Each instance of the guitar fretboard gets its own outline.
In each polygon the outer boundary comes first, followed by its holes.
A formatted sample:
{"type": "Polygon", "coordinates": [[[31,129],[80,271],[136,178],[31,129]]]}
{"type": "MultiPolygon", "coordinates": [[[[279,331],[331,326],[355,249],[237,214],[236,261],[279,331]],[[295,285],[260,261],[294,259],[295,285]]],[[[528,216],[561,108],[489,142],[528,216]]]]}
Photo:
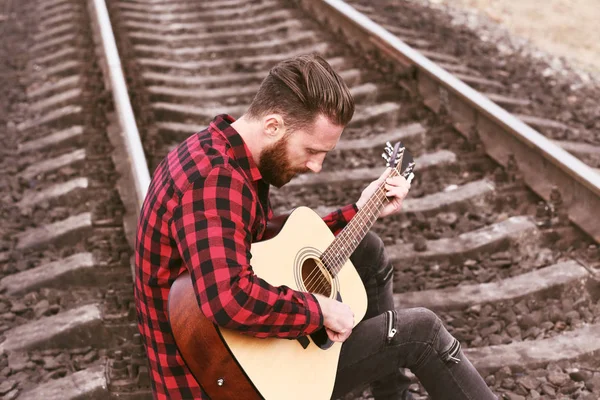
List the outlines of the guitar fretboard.
{"type": "MultiPolygon", "coordinates": [[[[330,245],[322,254],[321,259],[332,275],[336,276],[367,233],[378,218],[383,208],[389,201],[386,195],[385,182],[379,186],[375,192],[330,245]]],[[[390,173],[389,177],[393,177],[399,175],[399,171],[395,168],[390,173]]]]}

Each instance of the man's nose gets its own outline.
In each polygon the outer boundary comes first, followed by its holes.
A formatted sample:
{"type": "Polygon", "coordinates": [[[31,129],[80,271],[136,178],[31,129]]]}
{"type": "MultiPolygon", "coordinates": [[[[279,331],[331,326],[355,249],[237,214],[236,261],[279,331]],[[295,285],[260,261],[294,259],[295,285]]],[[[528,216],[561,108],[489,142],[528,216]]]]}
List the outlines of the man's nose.
{"type": "Polygon", "coordinates": [[[312,172],[317,173],[321,171],[322,167],[322,162],[313,161],[309,161],[306,165],[308,169],[310,169],[312,172]]]}

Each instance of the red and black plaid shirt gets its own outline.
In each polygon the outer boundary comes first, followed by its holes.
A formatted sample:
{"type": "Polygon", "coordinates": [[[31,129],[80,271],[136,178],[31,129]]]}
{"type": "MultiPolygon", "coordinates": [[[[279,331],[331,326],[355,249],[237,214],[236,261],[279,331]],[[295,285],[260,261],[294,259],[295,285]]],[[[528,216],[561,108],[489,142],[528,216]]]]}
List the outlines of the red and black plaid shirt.
{"type": "MultiPolygon", "coordinates": [[[[273,215],[268,198],[269,186],[262,179],[258,169],[240,135],[230,125],[234,120],[230,116],[222,115],[216,117],[205,130],[191,136],[166,156],[156,169],[142,208],[137,230],[135,295],[139,329],[144,338],[155,399],[208,399],[183,361],[174,341],[168,320],[167,303],[170,288],[175,279],[186,270],[190,272],[203,314],[219,326],[238,330],[257,337],[295,338],[312,333],[322,326],[323,318],[318,302],[313,294],[296,291],[284,286],[275,288],[255,275],[250,264],[251,242],[261,240],[267,222],[273,215]]],[[[323,218],[334,234],[338,233],[356,213],[356,205],[349,205],[323,218]]]]}

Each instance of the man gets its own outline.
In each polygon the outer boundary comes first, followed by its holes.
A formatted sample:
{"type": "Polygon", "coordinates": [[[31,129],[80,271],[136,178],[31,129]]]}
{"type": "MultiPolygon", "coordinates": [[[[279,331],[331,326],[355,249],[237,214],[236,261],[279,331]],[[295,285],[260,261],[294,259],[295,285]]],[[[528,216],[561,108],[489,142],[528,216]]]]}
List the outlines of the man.
{"type": "MultiPolygon", "coordinates": [[[[445,329],[436,315],[425,309],[393,310],[392,287],[392,267],[385,256],[382,241],[370,232],[351,257],[367,289],[369,305],[365,319],[353,329],[354,317],[349,307],[338,301],[284,287],[274,287],[253,273],[250,261],[251,243],[261,239],[272,213],[268,197],[269,185],[281,187],[299,173],[320,172],[325,155],[334,148],[354,112],[353,98],[343,81],[321,57],[309,54],[285,61],[271,69],[246,113],[237,120],[227,115],[217,116],[205,130],[193,135],[168,154],[156,169],[140,215],[137,237],[135,294],[140,331],[145,340],[155,398],[207,399],[181,358],[171,333],[166,309],[170,286],[181,273],[189,270],[202,312],[217,325],[258,337],[295,338],[310,334],[324,326],[331,340],[343,342],[335,389],[334,398],[351,390],[358,384],[371,383],[376,400],[410,398],[399,368],[410,367],[434,398],[459,398],[483,400],[495,398],[461,351],[459,343],[445,329]]],[[[357,201],[326,216],[324,220],[334,233],[338,233],[365,203],[383,181],[390,201],[383,210],[382,216],[398,212],[410,186],[403,177],[387,178],[388,171],[368,186],[357,201]]]]}

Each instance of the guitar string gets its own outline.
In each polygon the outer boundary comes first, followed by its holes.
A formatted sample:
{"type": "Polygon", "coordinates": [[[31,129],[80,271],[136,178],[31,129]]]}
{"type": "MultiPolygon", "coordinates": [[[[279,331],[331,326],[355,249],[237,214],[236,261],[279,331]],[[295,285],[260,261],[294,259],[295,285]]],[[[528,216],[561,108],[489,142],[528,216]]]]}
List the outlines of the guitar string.
{"type": "MultiPolygon", "coordinates": [[[[334,271],[333,275],[337,275],[345,263],[348,256],[344,256],[342,251],[342,259],[340,259],[340,254],[332,255],[328,257],[326,253],[322,255],[321,260],[328,272],[333,273],[328,264],[330,264],[334,271]],[[335,264],[340,264],[339,267],[335,267],[335,264]]],[[[306,280],[308,282],[304,285],[309,286],[315,285],[315,278],[319,281],[319,285],[314,289],[317,290],[325,289],[329,286],[329,281],[324,277],[319,268],[315,268],[311,274],[310,273],[306,280]]],[[[386,200],[387,196],[382,185],[377,189],[375,193],[377,196],[373,196],[367,203],[365,209],[370,210],[373,206],[376,208],[383,206],[382,200],[386,200]],[[377,197],[378,202],[374,202],[370,201],[375,197],[377,197]],[[379,195],[383,195],[383,199],[379,199],[379,195]]],[[[414,162],[411,162],[401,175],[405,177],[412,173],[414,166],[414,162]]],[[[342,250],[348,245],[348,241],[346,239],[346,235],[343,231],[339,240],[346,246],[342,246],[342,250]]],[[[389,178],[401,174],[395,166],[388,176],[389,178]]],[[[363,227],[361,224],[361,232],[364,236],[368,231],[368,227],[366,232],[362,232],[363,227]]],[[[362,212],[358,217],[362,220],[363,214],[362,212]]],[[[369,221],[369,224],[371,224],[376,221],[369,221]]],[[[378,214],[381,210],[376,210],[378,214]]]]}
{"type": "MultiPolygon", "coordinates": [[[[366,225],[370,225],[374,215],[383,204],[376,201],[369,201],[364,208],[364,212],[359,215],[356,223],[350,226],[347,231],[340,235],[341,250],[334,253],[332,248],[329,253],[326,253],[322,260],[331,274],[335,277],[345,264],[348,258],[348,249],[354,247],[354,243],[352,243],[352,239],[356,237],[359,230],[362,237],[368,232],[366,225]]],[[[380,201],[387,199],[383,187],[378,189],[372,199],[380,201]]],[[[327,284],[327,280],[322,280],[321,286],[323,282],[327,284]]],[[[355,243],[359,241],[354,239],[355,243]]]]}
{"type": "MultiPolygon", "coordinates": [[[[387,198],[383,184],[376,189],[373,197],[368,201],[363,209],[369,212],[369,219],[372,220],[371,216],[371,212],[375,211],[379,212],[378,208],[385,205],[381,202],[387,198]],[[373,201],[376,197],[378,201],[373,201]]],[[[337,275],[345,263],[344,259],[349,258],[342,253],[341,259],[338,251],[337,255],[332,255],[328,256],[326,252],[322,257],[321,260],[328,271],[332,273],[328,263],[334,270],[333,276],[337,275]],[[335,264],[340,264],[339,267],[335,267],[335,264]]],[[[318,290],[325,289],[329,286],[329,281],[322,275],[317,267],[307,278],[307,286],[315,285],[315,278],[319,281],[319,285],[314,289],[318,290]]],[[[368,232],[368,227],[366,231],[362,231],[365,227],[364,212],[358,215],[359,219],[363,224],[359,225],[359,227],[363,236],[368,232]]],[[[349,244],[346,235],[343,231],[338,237],[344,246],[341,248],[346,248],[349,244]]],[[[399,172],[395,167],[388,177],[395,177],[399,172]]],[[[368,224],[370,224],[375,221],[368,221],[368,224]]]]}
{"type": "MultiPolygon", "coordinates": [[[[317,269],[316,269],[311,273],[312,277],[309,275],[312,279],[306,279],[310,281],[306,284],[310,287],[314,287],[314,291],[322,293],[325,291],[322,289],[327,289],[330,285],[326,277],[317,269]]],[[[335,265],[341,262],[340,254],[327,256],[328,253],[326,253],[321,259],[325,267],[332,276],[332,279],[340,271],[335,265]]],[[[339,239],[343,244],[348,245],[348,243],[344,235],[339,239]]],[[[358,218],[361,219],[361,216],[358,218]]],[[[372,205],[367,206],[369,207],[372,205]]]]}
{"type": "MultiPolygon", "coordinates": [[[[382,200],[387,198],[383,184],[376,189],[373,197],[365,204],[364,211],[358,215],[358,221],[363,223],[357,227],[361,228],[361,234],[365,235],[368,231],[363,232],[365,222],[370,225],[374,211],[379,212],[378,207],[383,206],[382,200]],[[368,221],[364,220],[368,213],[368,221]]],[[[338,255],[332,255],[328,257],[326,253],[323,261],[325,262],[340,261],[339,252],[338,255]]],[[[348,233],[343,231],[339,236],[344,248],[349,244],[346,238],[347,234],[348,233]]],[[[394,176],[396,170],[394,169],[390,175],[390,178],[394,176]]],[[[350,223],[350,231],[354,226],[355,224],[350,223]]],[[[339,273],[339,269],[335,269],[335,274],[339,273]]]]}
{"type": "MultiPolygon", "coordinates": [[[[348,232],[357,231],[356,228],[360,228],[361,232],[360,232],[363,236],[367,233],[369,228],[364,225],[370,225],[375,222],[380,212],[380,208],[386,205],[382,202],[387,199],[387,196],[384,187],[379,187],[373,198],[379,201],[370,201],[364,208],[365,212],[359,214],[357,221],[362,222],[359,226],[355,223],[349,227],[350,231],[347,231],[340,235],[340,241],[342,244],[342,249],[347,252],[332,254],[333,250],[329,251],[330,256],[324,255],[323,259],[325,263],[329,263],[333,268],[334,274],[337,274],[344,264],[349,255],[345,248],[347,246],[350,248],[347,236],[351,236],[348,238],[351,242],[356,235],[348,235],[348,232]]],[[[394,171],[390,175],[391,178],[396,175],[398,171],[394,171]]],[[[357,241],[355,238],[354,240],[355,244],[357,241]]]]}
{"type": "MultiPolygon", "coordinates": [[[[375,207],[376,215],[375,213],[372,217],[369,213],[370,218],[369,219],[368,224],[372,225],[377,219],[381,210],[377,208],[384,207],[383,201],[387,199],[387,196],[384,188],[380,186],[378,191],[376,192],[379,202],[371,202],[367,203],[367,207],[364,208],[371,211],[371,207],[375,207]],[[383,196],[379,199],[379,195],[383,196]]],[[[399,174],[406,178],[408,176],[412,173],[415,163],[411,161],[403,173],[401,175],[395,167],[392,171],[389,176],[391,177],[395,176],[399,174]]],[[[335,273],[336,275],[345,263],[346,259],[350,256],[348,254],[342,258],[343,263],[338,263],[340,269],[336,268],[335,273]]],[[[361,226],[361,234],[364,235],[368,232],[369,228],[361,226]],[[363,227],[366,230],[362,231],[363,227]]],[[[364,224],[364,217],[362,221],[364,224]]],[[[336,257],[339,259],[339,256],[336,257]]]]}
{"type": "MultiPolygon", "coordinates": [[[[329,256],[325,255],[321,260],[329,272],[333,275],[332,278],[340,271],[348,257],[343,254],[345,254],[342,250],[342,253],[333,254],[329,256]],[[338,268],[335,264],[339,264],[338,268]],[[335,272],[331,272],[333,268],[335,272]]],[[[329,282],[319,270],[315,269],[311,275],[317,274],[316,275],[318,286],[315,287],[316,290],[322,291],[330,286],[329,282]]],[[[369,212],[368,219],[372,221],[371,213],[384,204],[373,201],[369,201],[363,208],[365,212],[369,212]]],[[[365,222],[370,225],[371,221],[365,221],[365,214],[360,213],[358,223],[363,222],[354,229],[355,233],[359,228],[363,237],[368,231],[368,227],[365,232],[365,222]]],[[[381,186],[372,198],[373,200],[376,196],[378,201],[385,200],[387,197],[383,188],[381,186]]],[[[339,237],[343,245],[342,248],[348,248],[349,242],[345,235],[340,234],[339,237]]],[[[311,279],[310,285],[315,285],[315,278],[311,279]]],[[[353,230],[351,226],[350,230],[353,230]]]]}
{"type": "MultiPolygon", "coordinates": [[[[368,225],[372,225],[376,220],[381,210],[379,208],[384,206],[383,201],[387,199],[387,195],[385,194],[384,183],[374,192],[378,196],[373,196],[367,203],[365,208],[369,217],[368,225]],[[377,202],[371,200],[375,197],[377,197],[377,202]],[[375,214],[371,214],[372,210],[377,212],[375,214]],[[378,198],[381,193],[382,199],[378,198]],[[375,206],[375,210],[371,209],[375,206]]],[[[337,275],[345,263],[346,260],[349,256],[349,254],[344,255],[343,251],[341,260],[339,253],[332,258],[328,258],[326,253],[324,259],[324,263],[334,261],[338,261],[331,264],[339,264],[339,268],[334,267],[335,271],[334,275],[337,275]]],[[[388,176],[388,177],[394,177],[401,174],[397,166],[401,166],[405,148],[402,148],[400,152],[400,158],[397,163],[388,176]]],[[[346,232],[342,232],[340,240],[344,245],[342,249],[349,245],[346,239],[346,232]]],[[[411,162],[402,174],[404,176],[411,172],[414,167],[414,162],[411,162]]],[[[366,228],[360,224],[361,232],[363,236],[367,233],[369,228],[366,228]],[[366,231],[362,230],[364,227],[366,231]]],[[[363,213],[361,213],[358,218],[364,223],[363,213]]],[[[351,237],[347,239],[353,239],[351,237]]]]}
{"type": "MultiPolygon", "coordinates": [[[[317,267],[307,278],[307,288],[315,285],[315,290],[326,289],[329,284],[329,282],[320,271],[317,267]],[[317,287],[315,284],[315,280],[320,280],[319,284],[317,287]]],[[[325,267],[332,275],[336,275],[339,270],[334,273],[332,273],[331,267],[333,267],[333,262],[339,258],[339,256],[333,256],[335,255],[328,256],[327,251],[321,256],[321,260],[325,267]]],[[[348,245],[344,234],[341,234],[337,237],[346,245],[348,245]]],[[[363,207],[366,209],[372,207],[372,202],[370,201],[363,207]]],[[[357,217],[362,218],[362,213],[357,217]]],[[[376,192],[378,195],[382,192],[376,192]]]]}
{"type": "MultiPolygon", "coordinates": [[[[382,201],[387,199],[384,187],[384,183],[377,188],[373,196],[369,200],[363,208],[368,214],[368,220],[364,221],[364,212],[359,215],[359,222],[363,222],[357,227],[360,228],[363,236],[368,232],[368,227],[365,233],[363,230],[366,221],[368,225],[372,224],[372,219],[373,211],[380,212],[379,208],[384,205],[382,201]],[[376,198],[377,201],[371,201],[376,198]]],[[[335,255],[329,255],[325,252],[321,259],[325,267],[333,276],[337,275],[345,263],[344,259],[348,258],[342,250],[341,258],[339,252],[335,255]],[[341,264],[337,268],[335,264],[341,264]],[[331,266],[335,272],[332,273],[331,266]]],[[[307,278],[307,288],[315,284],[315,280],[320,281],[315,289],[319,290],[326,289],[330,286],[329,282],[320,271],[319,267],[315,269],[307,278]]],[[[350,248],[352,245],[349,241],[352,237],[347,238],[343,231],[338,237],[343,245],[342,249],[350,248]]],[[[398,171],[395,167],[387,177],[397,176],[398,171]]]]}
{"type": "MultiPolygon", "coordinates": [[[[334,263],[336,260],[339,264],[340,259],[339,252],[337,256],[332,254],[328,256],[328,254],[332,252],[331,248],[329,253],[324,253],[321,259],[328,271],[336,276],[340,269],[335,268],[334,263]],[[332,273],[331,267],[334,267],[334,268],[335,272],[332,273]]],[[[343,233],[338,236],[344,247],[348,246],[349,244],[345,233],[343,233]]],[[[375,204],[375,202],[371,201],[375,196],[365,205],[364,210],[370,210],[375,204]]],[[[376,193],[378,198],[380,194],[384,194],[382,187],[379,187],[376,193]]],[[[321,290],[323,282],[326,286],[329,282],[325,279],[321,279],[321,286],[317,287],[321,290]]],[[[364,224],[363,212],[358,216],[360,221],[361,219],[364,224]]],[[[317,270],[313,271],[319,276],[323,277],[317,270]]],[[[352,229],[352,226],[347,229],[352,229]]],[[[313,281],[314,284],[314,278],[313,281]]]]}
{"type": "MultiPolygon", "coordinates": [[[[341,257],[339,251],[337,254],[328,256],[327,253],[323,253],[321,260],[328,271],[335,277],[343,267],[349,257],[342,252],[341,257]],[[333,268],[334,274],[330,268],[333,268]],[[339,263],[338,267],[334,266],[339,263]]],[[[368,211],[376,211],[378,216],[379,212],[378,208],[385,206],[383,200],[387,199],[383,185],[378,187],[374,195],[363,208],[368,211]],[[378,202],[370,201],[377,196],[378,202]],[[378,198],[381,194],[382,198],[378,198]],[[371,210],[374,206],[375,210],[371,210]]],[[[331,286],[325,276],[321,273],[319,268],[315,268],[307,278],[306,287],[314,285],[316,279],[318,284],[314,290],[319,290],[326,289],[331,286]]],[[[412,173],[415,164],[412,161],[401,175],[405,177],[412,173]]],[[[341,247],[344,249],[349,245],[348,239],[353,239],[351,237],[347,239],[343,231],[339,240],[345,245],[341,247]]],[[[368,227],[364,233],[361,229],[365,228],[362,212],[359,218],[363,224],[359,225],[363,237],[368,231],[368,227]]],[[[400,173],[395,167],[388,176],[389,177],[400,175],[400,173]]],[[[374,223],[369,212],[369,219],[368,224],[374,223]]]]}

